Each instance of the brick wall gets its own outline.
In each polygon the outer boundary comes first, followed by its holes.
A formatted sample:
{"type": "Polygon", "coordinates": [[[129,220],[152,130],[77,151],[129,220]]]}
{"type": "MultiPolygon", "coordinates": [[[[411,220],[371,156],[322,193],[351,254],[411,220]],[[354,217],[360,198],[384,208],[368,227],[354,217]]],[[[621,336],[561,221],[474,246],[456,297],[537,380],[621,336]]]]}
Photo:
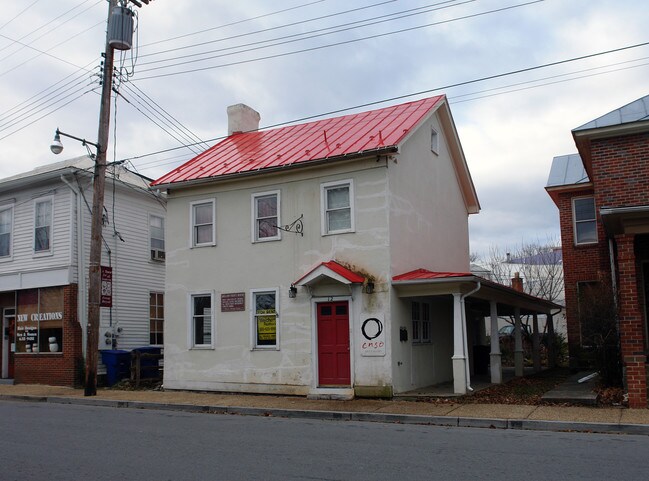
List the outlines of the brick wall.
{"type": "Polygon", "coordinates": [[[68,386],[79,386],[81,382],[81,368],[83,364],[82,353],[82,336],[81,327],[78,322],[77,297],[77,284],[72,284],[64,287],[63,291],[64,301],[63,326],[63,337],[61,349],[61,354],[56,353],[22,354],[15,356],[15,364],[14,379],[16,383],[29,383],[68,386]]]}

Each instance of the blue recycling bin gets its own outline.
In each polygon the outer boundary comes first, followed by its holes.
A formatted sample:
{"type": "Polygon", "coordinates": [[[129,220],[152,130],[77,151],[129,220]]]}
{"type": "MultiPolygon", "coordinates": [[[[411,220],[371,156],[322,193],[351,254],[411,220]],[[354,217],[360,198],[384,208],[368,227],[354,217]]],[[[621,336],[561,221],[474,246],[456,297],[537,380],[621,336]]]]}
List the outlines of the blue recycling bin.
{"type": "Polygon", "coordinates": [[[103,364],[106,366],[106,385],[111,386],[123,379],[130,377],[130,367],[131,363],[130,358],[130,352],[123,350],[100,350],[103,364]]]}
{"type": "MultiPolygon", "coordinates": [[[[140,357],[141,375],[141,379],[152,378],[159,378],[159,372],[158,368],[160,357],[140,357]]],[[[148,346],[133,349],[133,352],[139,352],[142,354],[147,354],[160,355],[162,347],[148,346]]]]}

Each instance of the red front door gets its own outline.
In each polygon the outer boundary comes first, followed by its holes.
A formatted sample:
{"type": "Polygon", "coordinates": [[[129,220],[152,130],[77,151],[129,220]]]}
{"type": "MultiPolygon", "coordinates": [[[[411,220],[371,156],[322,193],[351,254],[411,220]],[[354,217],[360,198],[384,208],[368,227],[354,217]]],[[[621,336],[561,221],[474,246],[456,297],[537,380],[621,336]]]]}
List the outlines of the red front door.
{"type": "Polygon", "coordinates": [[[342,302],[317,303],[318,364],[318,382],[320,386],[351,386],[348,301],[342,302]]]}

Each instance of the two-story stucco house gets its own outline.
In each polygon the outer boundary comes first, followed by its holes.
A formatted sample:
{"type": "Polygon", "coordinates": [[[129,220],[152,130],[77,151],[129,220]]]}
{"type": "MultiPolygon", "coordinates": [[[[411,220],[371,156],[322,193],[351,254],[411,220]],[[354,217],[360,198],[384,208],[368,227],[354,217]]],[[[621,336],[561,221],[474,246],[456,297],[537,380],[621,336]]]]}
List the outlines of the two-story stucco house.
{"type": "MultiPolygon", "coordinates": [[[[88,271],[94,161],[86,156],[49,164],[28,172],[0,180],[0,311],[2,315],[3,338],[0,348],[0,377],[20,383],[37,383],[72,386],[81,383],[86,340],[88,271]]],[[[164,243],[165,201],[148,190],[150,181],[120,166],[111,166],[107,173],[103,227],[102,269],[106,274],[105,286],[112,273],[112,290],[102,291],[105,307],[101,308],[99,349],[124,349],[163,344],[164,243]]]]}
{"type": "MultiPolygon", "coordinates": [[[[167,273],[164,388],[297,394],[324,397],[383,396],[452,380],[457,394],[470,390],[472,347],[479,341],[480,319],[490,312],[490,298],[494,309],[552,309],[557,307],[469,274],[468,216],[480,208],[446,98],[440,96],[371,111],[268,130],[258,130],[260,115],[242,103],[228,108],[229,137],[153,183],[168,195],[167,273]]],[[[491,354],[496,383],[501,375],[497,337],[491,354]]]]}
{"type": "Polygon", "coordinates": [[[617,297],[616,305],[621,352],[630,406],[647,408],[647,354],[649,347],[649,326],[647,319],[649,304],[649,96],[645,96],[574,129],[572,133],[578,152],[554,158],[546,190],[559,209],[563,254],[568,338],[571,358],[574,363],[583,343],[583,332],[580,314],[588,290],[605,284],[611,286],[617,297]]]}

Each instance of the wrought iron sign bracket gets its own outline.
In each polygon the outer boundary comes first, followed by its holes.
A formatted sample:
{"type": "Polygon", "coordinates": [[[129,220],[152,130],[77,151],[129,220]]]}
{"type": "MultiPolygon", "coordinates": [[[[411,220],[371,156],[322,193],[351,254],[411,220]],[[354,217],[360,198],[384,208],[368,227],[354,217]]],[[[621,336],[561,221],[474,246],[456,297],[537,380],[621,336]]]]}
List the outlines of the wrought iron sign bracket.
{"type": "Polygon", "coordinates": [[[303,237],[304,234],[303,229],[304,231],[303,218],[303,213],[301,216],[291,223],[283,226],[274,226],[282,231],[298,234],[303,237]]]}

